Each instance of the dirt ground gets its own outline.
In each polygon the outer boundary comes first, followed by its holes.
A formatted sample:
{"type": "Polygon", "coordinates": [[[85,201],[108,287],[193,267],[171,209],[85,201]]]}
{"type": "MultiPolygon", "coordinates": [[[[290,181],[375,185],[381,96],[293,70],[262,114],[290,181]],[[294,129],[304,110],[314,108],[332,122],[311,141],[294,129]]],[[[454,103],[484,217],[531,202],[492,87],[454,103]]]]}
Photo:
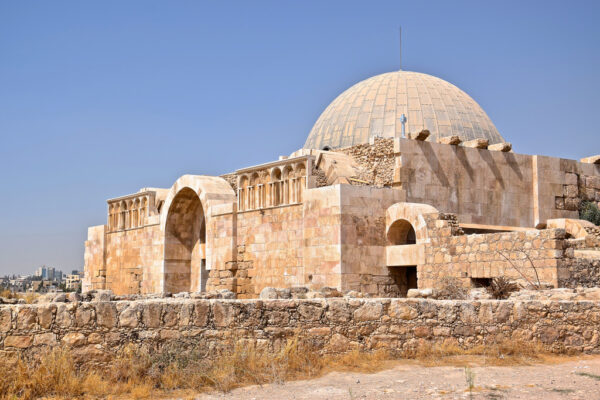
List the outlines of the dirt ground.
{"type": "Polygon", "coordinates": [[[299,400],[330,399],[470,399],[578,399],[592,400],[600,398],[600,357],[588,357],[559,363],[504,367],[492,366],[473,366],[469,368],[473,375],[474,386],[469,394],[466,376],[469,371],[456,366],[427,367],[411,362],[397,363],[388,369],[372,374],[345,372],[333,372],[317,379],[247,387],[238,389],[226,394],[217,393],[199,395],[198,400],[219,399],[295,399],[299,400]]]}

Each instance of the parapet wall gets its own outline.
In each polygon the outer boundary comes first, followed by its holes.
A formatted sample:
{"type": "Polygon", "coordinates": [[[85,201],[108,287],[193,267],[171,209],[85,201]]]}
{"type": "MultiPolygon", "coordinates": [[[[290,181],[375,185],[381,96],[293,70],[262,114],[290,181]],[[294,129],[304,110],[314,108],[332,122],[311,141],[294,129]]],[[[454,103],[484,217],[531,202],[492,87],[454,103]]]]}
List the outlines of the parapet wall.
{"type": "Polygon", "coordinates": [[[209,357],[233,339],[245,340],[258,345],[276,348],[295,335],[307,338],[324,352],[343,352],[356,348],[367,350],[385,348],[395,351],[409,350],[423,342],[452,342],[466,347],[506,340],[538,342],[555,351],[567,350],[600,353],[600,301],[444,301],[413,299],[373,299],[333,298],[312,300],[219,300],[163,299],[136,301],[60,303],[0,306],[0,355],[5,356],[19,352],[35,356],[45,349],[60,346],[70,347],[78,360],[85,362],[104,362],[129,343],[140,348],[158,349],[165,345],[177,345],[182,349],[193,348],[209,357]]]}

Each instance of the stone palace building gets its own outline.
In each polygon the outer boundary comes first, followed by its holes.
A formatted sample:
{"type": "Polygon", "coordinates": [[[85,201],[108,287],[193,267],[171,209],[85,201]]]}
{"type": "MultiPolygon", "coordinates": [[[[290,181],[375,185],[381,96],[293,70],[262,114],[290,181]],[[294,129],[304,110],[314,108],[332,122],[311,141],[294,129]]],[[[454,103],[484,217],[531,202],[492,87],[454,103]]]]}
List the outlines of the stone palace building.
{"type": "Polygon", "coordinates": [[[109,289],[118,294],[169,293],[229,289],[240,298],[257,297],[262,288],[304,286],[315,289],[332,287],[342,291],[354,290],[374,296],[403,297],[409,288],[437,287],[448,276],[465,285],[484,285],[499,275],[519,282],[538,282],[557,287],[598,284],[592,268],[599,255],[600,233],[594,225],[578,219],[581,201],[600,202],[600,155],[580,161],[515,153],[483,110],[472,98],[455,86],[431,75],[401,70],[372,77],[346,90],[325,109],[309,134],[303,149],[263,164],[244,168],[223,176],[183,175],[169,188],[144,188],[137,192],[108,200],[107,224],[89,227],[85,250],[84,289],[109,289]]]}

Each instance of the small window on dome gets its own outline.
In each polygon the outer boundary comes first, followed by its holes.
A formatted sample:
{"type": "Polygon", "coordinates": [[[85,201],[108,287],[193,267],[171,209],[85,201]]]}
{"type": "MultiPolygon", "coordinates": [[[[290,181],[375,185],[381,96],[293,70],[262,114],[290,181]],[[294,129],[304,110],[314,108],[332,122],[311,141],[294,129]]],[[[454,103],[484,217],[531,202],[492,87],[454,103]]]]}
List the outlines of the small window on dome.
{"type": "Polygon", "coordinates": [[[329,151],[332,149],[328,146],[324,146],[322,149],[322,151],[329,151]]]}

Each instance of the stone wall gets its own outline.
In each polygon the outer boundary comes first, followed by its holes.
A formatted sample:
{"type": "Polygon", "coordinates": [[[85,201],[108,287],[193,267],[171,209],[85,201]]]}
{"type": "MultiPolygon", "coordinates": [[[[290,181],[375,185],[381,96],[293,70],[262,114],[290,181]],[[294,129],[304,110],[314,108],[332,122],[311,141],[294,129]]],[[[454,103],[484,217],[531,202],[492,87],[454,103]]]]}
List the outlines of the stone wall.
{"type": "Polygon", "coordinates": [[[407,350],[426,342],[451,342],[467,347],[505,340],[539,342],[556,351],[569,350],[600,353],[600,301],[445,301],[406,299],[354,299],[340,298],[313,300],[222,300],[160,299],[156,300],[0,306],[0,355],[5,356],[15,352],[39,354],[40,350],[63,345],[72,348],[78,360],[89,363],[107,361],[118,351],[128,344],[155,350],[162,346],[175,344],[183,350],[192,349],[209,357],[216,354],[215,350],[235,339],[245,340],[249,343],[276,348],[295,335],[307,338],[323,351],[342,352],[357,348],[367,350],[386,348],[393,352],[407,350]]]}
{"type": "Polygon", "coordinates": [[[561,229],[531,230],[525,231],[464,235],[457,226],[452,215],[432,213],[424,215],[428,238],[425,248],[425,263],[418,266],[419,287],[438,287],[444,277],[456,278],[469,287],[472,278],[490,278],[502,276],[525,285],[529,282],[537,283],[538,278],[541,283],[558,286],[558,266],[564,255],[564,243],[565,231],[561,229]]]}
{"type": "MultiPolygon", "coordinates": [[[[358,174],[357,178],[364,184],[368,184],[378,187],[391,187],[393,182],[395,160],[394,153],[394,146],[392,138],[374,138],[373,144],[362,144],[344,148],[335,151],[343,153],[352,156],[358,165],[358,174]]],[[[354,181],[353,184],[361,184],[361,182],[354,181]]]]}
{"type": "Polygon", "coordinates": [[[560,261],[559,276],[559,287],[572,288],[583,287],[588,288],[592,288],[600,286],[600,259],[574,258],[567,258],[560,261]]]}
{"type": "Polygon", "coordinates": [[[213,253],[222,255],[219,261],[214,263],[207,286],[208,290],[228,289],[237,294],[240,298],[255,297],[263,288],[268,286],[287,287],[301,284],[302,275],[303,225],[303,208],[302,204],[273,207],[259,210],[237,212],[234,217],[232,213],[218,215],[214,214],[208,234],[213,236],[213,253]],[[234,224],[230,240],[219,240],[229,237],[224,225],[230,221],[234,224]],[[235,252],[230,252],[233,245],[235,252]]]}
{"type": "Polygon", "coordinates": [[[548,219],[561,218],[578,218],[578,209],[581,200],[600,201],[600,165],[589,164],[576,161],[551,157],[526,155],[406,139],[395,139],[395,164],[394,186],[406,191],[408,202],[429,204],[443,212],[456,214],[462,223],[505,226],[530,227],[543,226],[548,219]]]}
{"type": "Polygon", "coordinates": [[[106,225],[92,227],[88,228],[88,239],[85,243],[85,275],[86,289],[101,289],[110,288],[115,294],[142,293],[155,293],[160,286],[160,276],[163,246],[160,240],[160,231],[158,223],[153,223],[145,226],[112,232],[106,232],[106,225]]]}

